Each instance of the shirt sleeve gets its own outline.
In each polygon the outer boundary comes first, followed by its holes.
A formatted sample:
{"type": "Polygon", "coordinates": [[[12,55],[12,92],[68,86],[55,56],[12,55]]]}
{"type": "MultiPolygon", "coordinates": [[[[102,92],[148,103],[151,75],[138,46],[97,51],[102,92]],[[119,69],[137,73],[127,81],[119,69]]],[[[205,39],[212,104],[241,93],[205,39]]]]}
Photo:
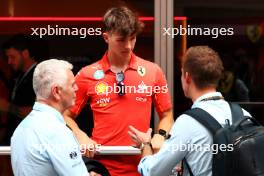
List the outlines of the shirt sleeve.
{"type": "Polygon", "coordinates": [[[88,88],[89,80],[86,74],[85,73],[86,68],[84,68],[80,71],[79,71],[75,77],[75,80],[78,87],[78,91],[76,92],[76,96],[75,105],[69,110],[76,116],[80,113],[82,109],[85,105],[87,102],[89,97],[87,91],[88,93],[88,88]]]}
{"type": "Polygon", "coordinates": [[[172,173],[172,169],[184,158],[188,151],[187,151],[186,147],[190,141],[188,133],[186,136],[186,129],[182,129],[184,125],[186,128],[186,123],[184,119],[179,117],[173,126],[170,133],[171,133],[171,138],[165,141],[162,147],[158,153],[142,158],[138,166],[138,171],[142,174],[140,175],[148,176],[152,176],[169,175],[172,173]]]}
{"type": "Polygon", "coordinates": [[[63,137],[59,135],[53,138],[57,140],[53,140],[51,139],[49,140],[53,142],[51,143],[47,143],[50,145],[45,146],[45,155],[47,155],[47,157],[51,162],[57,174],[60,175],[64,176],[69,175],[73,175],[88,176],[88,172],[86,167],[82,159],[82,156],[76,140],[75,140],[74,136],[70,134],[66,134],[64,138],[63,137]]]}
{"type": "MultiPolygon", "coordinates": [[[[16,135],[14,140],[14,137],[11,144],[12,150],[11,149],[12,154],[11,157],[12,165],[15,175],[52,175],[69,176],[73,175],[84,176],[88,176],[88,172],[81,155],[77,141],[71,131],[62,130],[57,126],[59,128],[53,128],[45,129],[45,127],[39,127],[38,130],[33,130],[29,128],[25,127],[20,127],[16,135]]],[[[24,123],[25,126],[28,125],[24,123]]]]}
{"type": "Polygon", "coordinates": [[[156,74],[155,86],[153,90],[154,92],[154,104],[156,108],[156,109],[159,114],[172,108],[171,97],[168,88],[167,82],[164,74],[161,69],[158,65],[156,65],[157,69],[156,74]]]}

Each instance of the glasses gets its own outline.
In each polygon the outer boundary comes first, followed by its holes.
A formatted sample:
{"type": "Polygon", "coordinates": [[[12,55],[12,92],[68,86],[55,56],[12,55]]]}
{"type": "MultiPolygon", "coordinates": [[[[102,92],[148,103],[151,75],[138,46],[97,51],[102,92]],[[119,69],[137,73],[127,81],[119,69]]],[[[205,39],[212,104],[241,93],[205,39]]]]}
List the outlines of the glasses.
{"type": "Polygon", "coordinates": [[[125,86],[123,80],[124,82],[124,72],[122,71],[117,73],[116,74],[116,78],[118,89],[118,94],[119,96],[123,96],[125,93],[125,86]]]}

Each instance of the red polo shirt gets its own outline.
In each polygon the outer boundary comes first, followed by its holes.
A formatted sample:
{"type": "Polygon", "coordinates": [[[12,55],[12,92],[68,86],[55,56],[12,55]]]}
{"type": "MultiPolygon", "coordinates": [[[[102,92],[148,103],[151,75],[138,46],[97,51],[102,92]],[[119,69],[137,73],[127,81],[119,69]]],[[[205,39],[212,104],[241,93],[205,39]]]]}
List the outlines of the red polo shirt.
{"type": "MultiPolygon", "coordinates": [[[[157,112],[161,113],[168,110],[172,107],[169,93],[167,87],[167,83],[165,77],[160,68],[157,64],[144,60],[132,54],[128,68],[125,70],[124,75],[125,95],[121,96],[118,95],[116,87],[117,87],[116,74],[111,71],[109,62],[106,53],[101,60],[91,65],[82,68],[76,76],[76,82],[78,86],[77,96],[75,105],[71,110],[72,113],[79,114],[84,105],[89,101],[93,111],[94,121],[94,127],[92,137],[97,143],[107,146],[125,146],[134,145],[128,135],[128,126],[131,125],[142,131],[147,131],[150,125],[151,111],[151,103],[154,102],[157,112]]],[[[97,158],[110,170],[112,176],[119,175],[133,176],[138,175],[137,171],[137,167],[140,157],[138,156],[101,156],[97,158]]]]}

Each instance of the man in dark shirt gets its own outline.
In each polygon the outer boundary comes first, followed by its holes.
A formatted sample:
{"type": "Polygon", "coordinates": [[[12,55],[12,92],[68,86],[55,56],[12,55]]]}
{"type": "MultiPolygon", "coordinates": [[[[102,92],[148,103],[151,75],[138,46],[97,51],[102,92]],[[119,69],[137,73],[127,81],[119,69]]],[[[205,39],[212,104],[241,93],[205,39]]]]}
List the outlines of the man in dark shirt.
{"type": "Polygon", "coordinates": [[[21,122],[22,118],[26,116],[31,110],[35,99],[35,94],[33,90],[32,81],[33,73],[36,63],[34,59],[30,53],[30,42],[25,36],[21,35],[16,35],[9,40],[3,44],[3,49],[8,59],[8,63],[12,68],[17,75],[14,87],[11,94],[10,100],[9,102],[3,99],[0,99],[0,111],[9,113],[8,120],[7,132],[4,143],[8,146],[10,143],[10,138],[18,124],[21,122]]]}

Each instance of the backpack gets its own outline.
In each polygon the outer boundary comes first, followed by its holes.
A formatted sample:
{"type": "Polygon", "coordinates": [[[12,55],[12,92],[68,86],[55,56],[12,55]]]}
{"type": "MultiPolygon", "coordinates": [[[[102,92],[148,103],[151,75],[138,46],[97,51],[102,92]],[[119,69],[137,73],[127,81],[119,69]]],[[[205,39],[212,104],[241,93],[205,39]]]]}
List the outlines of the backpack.
{"type": "MultiPolygon", "coordinates": [[[[184,113],[190,116],[196,120],[209,130],[213,137],[213,144],[219,146],[222,144],[232,146],[232,150],[220,150],[215,154],[213,154],[212,171],[212,176],[264,176],[264,128],[258,121],[251,117],[244,116],[242,109],[239,105],[233,103],[229,103],[231,110],[233,123],[228,125],[223,128],[209,113],[199,108],[194,108],[189,110],[184,113]]],[[[194,175],[193,174],[185,158],[184,158],[183,162],[185,162],[191,176],[194,175]]]]}
{"type": "Polygon", "coordinates": [[[83,157],[83,160],[86,166],[88,172],[94,171],[95,172],[101,175],[102,176],[110,176],[110,174],[107,168],[100,162],[94,159],[86,158],[88,157],[83,157]]]}

